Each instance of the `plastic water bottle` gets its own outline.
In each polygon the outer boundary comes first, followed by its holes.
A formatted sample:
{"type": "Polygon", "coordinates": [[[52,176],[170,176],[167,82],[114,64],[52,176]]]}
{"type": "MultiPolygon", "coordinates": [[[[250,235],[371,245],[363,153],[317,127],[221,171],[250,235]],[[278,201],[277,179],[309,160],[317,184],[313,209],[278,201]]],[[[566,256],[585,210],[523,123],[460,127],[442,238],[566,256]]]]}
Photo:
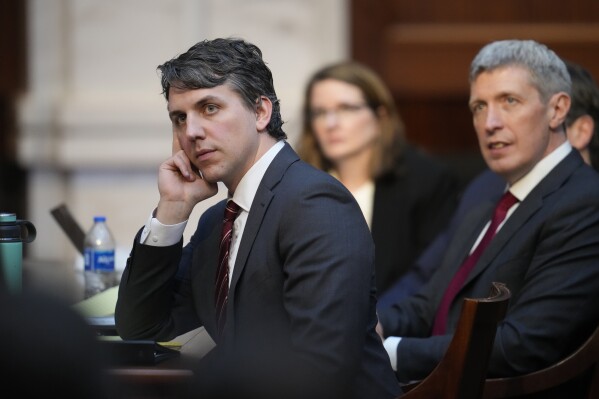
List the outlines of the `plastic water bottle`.
{"type": "Polygon", "coordinates": [[[118,280],[115,270],[115,241],[106,223],[106,218],[103,216],[95,216],[93,226],[85,236],[84,245],[84,273],[85,281],[84,298],[88,298],[116,285],[118,280]]]}

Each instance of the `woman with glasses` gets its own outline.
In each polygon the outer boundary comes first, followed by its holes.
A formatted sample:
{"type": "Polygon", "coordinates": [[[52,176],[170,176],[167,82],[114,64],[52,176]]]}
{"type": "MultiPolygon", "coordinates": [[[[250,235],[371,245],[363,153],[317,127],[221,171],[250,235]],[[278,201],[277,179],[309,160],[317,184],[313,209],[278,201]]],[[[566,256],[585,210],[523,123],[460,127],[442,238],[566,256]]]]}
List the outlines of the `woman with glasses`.
{"type": "Polygon", "coordinates": [[[376,285],[379,296],[406,272],[416,258],[445,226],[455,207],[458,187],[457,179],[449,169],[420,150],[406,143],[403,125],[390,92],[380,77],[370,69],[356,62],[342,62],[324,67],[313,74],[306,86],[303,109],[303,129],[297,146],[300,157],[317,168],[327,171],[340,180],[355,197],[363,212],[375,242],[376,262],[376,285]]]}

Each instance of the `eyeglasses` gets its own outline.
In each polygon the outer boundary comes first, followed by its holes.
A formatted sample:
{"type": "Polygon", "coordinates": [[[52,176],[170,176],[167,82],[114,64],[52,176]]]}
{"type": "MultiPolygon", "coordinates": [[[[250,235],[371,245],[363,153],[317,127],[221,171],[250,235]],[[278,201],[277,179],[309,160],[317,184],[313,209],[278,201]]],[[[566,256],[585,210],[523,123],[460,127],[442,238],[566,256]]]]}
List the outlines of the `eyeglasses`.
{"type": "Polygon", "coordinates": [[[345,118],[349,117],[354,114],[363,109],[368,108],[367,104],[361,103],[363,104],[342,104],[332,109],[327,110],[325,109],[313,109],[310,114],[311,119],[313,123],[323,123],[328,119],[328,115],[331,113],[337,118],[345,118]]]}

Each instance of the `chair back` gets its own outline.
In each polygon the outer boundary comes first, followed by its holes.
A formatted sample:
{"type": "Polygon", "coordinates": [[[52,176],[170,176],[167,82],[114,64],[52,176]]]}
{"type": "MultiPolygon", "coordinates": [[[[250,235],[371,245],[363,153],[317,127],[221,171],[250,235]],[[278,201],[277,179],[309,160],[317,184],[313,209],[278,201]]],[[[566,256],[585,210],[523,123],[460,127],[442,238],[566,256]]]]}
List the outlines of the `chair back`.
{"type": "Polygon", "coordinates": [[[539,371],[515,377],[486,379],[483,399],[492,399],[507,398],[535,394],[540,394],[545,391],[558,387],[571,381],[578,388],[585,388],[584,398],[593,399],[599,398],[599,325],[590,337],[573,353],[564,359],[546,368],[539,371]],[[580,387],[580,377],[585,381],[585,387],[580,387]]]}
{"type": "Polygon", "coordinates": [[[402,399],[481,399],[489,360],[495,337],[498,323],[505,317],[511,293],[503,283],[493,282],[490,297],[482,298],[468,298],[464,299],[458,325],[448,348],[442,359],[433,371],[423,380],[405,387],[402,399]]]}

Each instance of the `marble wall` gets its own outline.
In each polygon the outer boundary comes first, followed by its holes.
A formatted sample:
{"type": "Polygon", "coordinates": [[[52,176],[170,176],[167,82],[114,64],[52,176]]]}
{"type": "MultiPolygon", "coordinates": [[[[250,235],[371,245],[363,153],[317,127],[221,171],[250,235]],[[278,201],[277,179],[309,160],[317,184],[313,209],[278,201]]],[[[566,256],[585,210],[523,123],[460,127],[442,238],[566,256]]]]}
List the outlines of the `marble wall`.
{"type": "MultiPolygon", "coordinates": [[[[122,268],[134,234],[145,221],[157,202],[156,174],[159,164],[170,155],[171,132],[155,66],[184,51],[197,41],[217,37],[239,36],[258,45],[273,73],[286,130],[293,146],[300,124],[299,118],[303,87],[310,73],[323,64],[348,57],[348,6],[346,0],[28,0],[28,87],[19,104],[19,159],[29,171],[28,196],[29,219],[37,226],[38,238],[27,247],[26,258],[32,264],[54,263],[64,265],[67,274],[81,267],[81,258],[48,212],[58,204],[65,203],[85,229],[91,227],[93,215],[105,215],[118,243],[117,267],[122,268]]],[[[195,210],[189,225],[194,225],[204,208],[225,196],[222,188],[217,197],[195,210]]],[[[185,239],[189,238],[192,228],[187,228],[185,239]]]]}

